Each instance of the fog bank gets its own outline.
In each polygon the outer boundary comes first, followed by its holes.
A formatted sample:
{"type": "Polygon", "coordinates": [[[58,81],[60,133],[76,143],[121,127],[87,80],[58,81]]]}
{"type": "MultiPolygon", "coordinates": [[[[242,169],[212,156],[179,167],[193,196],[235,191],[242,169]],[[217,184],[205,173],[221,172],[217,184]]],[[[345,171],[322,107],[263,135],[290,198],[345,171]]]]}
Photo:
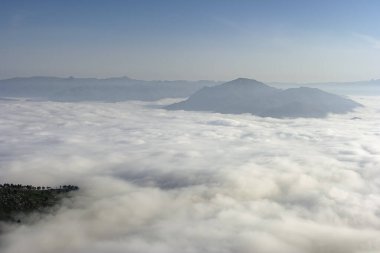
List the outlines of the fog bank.
{"type": "Polygon", "coordinates": [[[156,108],[158,103],[127,102],[119,103],[61,103],[0,100],[0,179],[8,182],[54,186],[68,183],[78,185],[82,188],[73,199],[66,201],[56,213],[35,219],[35,223],[14,227],[0,237],[0,252],[7,253],[132,252],[136,253],[157,252],[203,252],[312,253],[323,252],[346,253],[378,252],[380,248],[380,147],[380,103],[378,97],[354,97],[364,107],[344,115],[331,115],[325,119],[284,119],[262,118],[249,115],[226,115],[202,112],[168,111],[156,108]]]}

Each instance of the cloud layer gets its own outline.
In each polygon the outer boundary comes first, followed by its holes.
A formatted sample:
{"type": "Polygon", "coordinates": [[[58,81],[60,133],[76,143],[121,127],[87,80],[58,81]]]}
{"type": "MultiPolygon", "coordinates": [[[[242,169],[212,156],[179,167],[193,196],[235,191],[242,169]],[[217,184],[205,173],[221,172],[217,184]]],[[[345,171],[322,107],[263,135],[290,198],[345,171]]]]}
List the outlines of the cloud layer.
{"type": "Polygon", "coordinates": [[[8,227],[0,242],[0,250],[5,253],[90,252],[145,252],[211,252],[306,253],[329,252],[333,253],[376,252],[380,251],[380,129],[380,103],[377,97],[355,98],[366,107],[345,115],[332,115],[326,119],[308,119],[282,120],[244,115],[230,115],[162,110],[154,103],[71,103],[0,101],[0,181],[42,185],[76,184],[81,187],[80,192],[52,214],[42,217],[32,217],[36,222],[15,227],[8,227]]]}

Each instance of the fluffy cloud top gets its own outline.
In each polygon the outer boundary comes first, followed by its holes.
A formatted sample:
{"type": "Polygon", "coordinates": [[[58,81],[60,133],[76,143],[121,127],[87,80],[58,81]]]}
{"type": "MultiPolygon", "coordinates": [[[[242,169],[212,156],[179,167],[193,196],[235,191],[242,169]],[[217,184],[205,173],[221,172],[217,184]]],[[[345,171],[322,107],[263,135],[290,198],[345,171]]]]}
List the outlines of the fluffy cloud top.
{"type": "Polygon", "coordinates": [[[376,252],[380,251],[380,130],[380,104],[377,97],[356,98],[356,100],[366,106],[350,114],[330,116],[326,119],[301,119],[283,120],[245,115],[225,115],[209,113],[159,110],[157,103],[72,103],[1,101],[0,118],[0,180],[9,182],[55,186],[69,183],[79,185],[81,190],[52,214],[41,217],[31,216],[34,222],[7,228],[1,237],[0,250],[5,253],[122,252],[144,253],[149,252],[201,252],[316,253],[329,252],[333,253],[376,252]]]}

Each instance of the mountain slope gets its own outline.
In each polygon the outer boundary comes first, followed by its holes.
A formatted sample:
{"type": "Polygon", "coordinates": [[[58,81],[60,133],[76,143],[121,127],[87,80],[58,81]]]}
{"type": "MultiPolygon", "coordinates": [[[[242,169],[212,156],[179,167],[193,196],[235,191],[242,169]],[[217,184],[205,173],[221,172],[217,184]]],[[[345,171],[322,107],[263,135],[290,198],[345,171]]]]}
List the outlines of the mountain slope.
{"type": "Polygon", "coordinates": [[[293,88],[304,87],[317,88],[325,91],[330,92],[341,95],[359,95],[372,96],[376,96],[380,95],[380,79],[373,80],[350,82],[337,82],[315,83],[277,83],[279,82],[268,83],[274,87],[285,89],[286,88],[293,88]]]}
{"type": "Polygon", "coordinates": [[[250,79],[240,78],[217,86],[204,88],[194,94],[184,101],[167,106],[166,109],[173,110],[208,111],[223,113],[230,113],[234,114],[247,113],[265,117],[274,117],[278,118],[287,117],[323,117],[330,113],[345,113],[361,105],[351,100],[313,88],[294,88],[283,90],[271,87],[263,83],[250,79]]]}

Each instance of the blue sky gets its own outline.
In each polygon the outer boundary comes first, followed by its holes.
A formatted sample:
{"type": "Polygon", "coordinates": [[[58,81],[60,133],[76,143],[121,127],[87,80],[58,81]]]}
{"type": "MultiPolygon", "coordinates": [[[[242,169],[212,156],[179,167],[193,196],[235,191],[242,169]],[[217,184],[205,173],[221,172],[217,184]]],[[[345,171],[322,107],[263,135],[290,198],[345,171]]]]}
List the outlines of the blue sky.
{"type": "Polygon", "coordinates": [[[299,1],[243,0],[194,0],[190,1],[178,0],[99,1],[95,0],[36,1],[0,0],[0,78],[40,75],[61,76],[88,76],[103,77],[127,75],[139,79],[202,79],[225,80],[243,76],[265,81],[310,82],[360,80],[380,78],[380,1],[374,0],[299,1]]]}

